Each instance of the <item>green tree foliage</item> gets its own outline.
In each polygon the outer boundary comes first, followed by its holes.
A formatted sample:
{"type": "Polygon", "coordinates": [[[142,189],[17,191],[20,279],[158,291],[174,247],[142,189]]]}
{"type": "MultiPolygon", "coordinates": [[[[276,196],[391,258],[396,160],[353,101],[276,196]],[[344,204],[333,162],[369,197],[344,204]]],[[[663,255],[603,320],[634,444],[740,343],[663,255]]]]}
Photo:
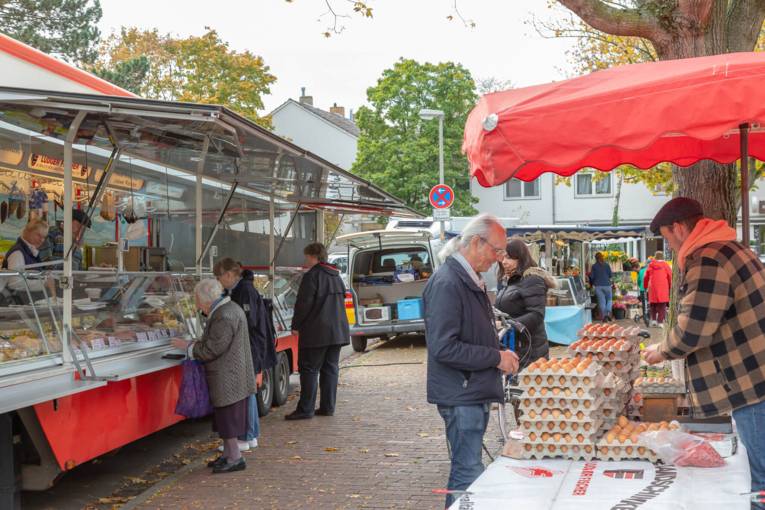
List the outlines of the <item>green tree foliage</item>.
{"type": "Polygon", "coordinates": [[[435,64],[418,62],[408,59],[400,59],[393,67],[385,70],[376,84],[367,90],[368,105],[359,109],[355,119],[361,131],[356,162],[353,167],[353,172],[371,181],[404,200],[408,205],[425,214],[431,213],[427,195],[431,187],[438,183],[438,120],[421,120],[419,113],[424,108],[444,110],[444,156],[445,182],[455,189],[456,199],[451,213],[455,215],[468,215],[476,213],[472,205],[476,201],[471,197],[467,161],[461,150],[463,131],[467,115],[477,100],[474,81],[469,71],[460,65],[450,62],[435,64]]]}
{"type": "Polygon", "coordinates": [[[114,78],[122,86],[144,97],[173,101],[183,101],[223,105],[266,126],[270,124],[269,118],[258,116],[257,111],[264,107],[262,97],[270,93],[270,87],[276,80],[262,58],[248,51],[240,52],[234,51],[219,36],[215,30],[209,29],[202,35],[183,38],[176,38],[168,34],[160,34],[158,30],[144,30],[123,27],[121,31],[104,41],[95,71],[106,79],[114,78]]]}
{"type": "Polygon", "coordinates": [[[75,64],[85,64],[93,62],[97,56],[97,46],[101,34],[96,24],[101,20],[102,12],[99,0],[0,0],[0,32],[45,52],[75,64]]]}

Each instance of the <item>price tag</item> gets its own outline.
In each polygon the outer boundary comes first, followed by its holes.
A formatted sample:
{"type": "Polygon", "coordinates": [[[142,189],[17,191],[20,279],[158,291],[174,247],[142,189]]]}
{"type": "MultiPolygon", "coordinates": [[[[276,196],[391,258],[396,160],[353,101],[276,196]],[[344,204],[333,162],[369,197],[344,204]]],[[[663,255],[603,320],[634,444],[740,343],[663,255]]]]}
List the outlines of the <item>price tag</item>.
{"type": "Polygon", "coordinates": [[[113,336],[109,336],[108,339],[108,343],[109,347],[117,347],[121,346],[121,340],[118,338],[113,336]]]}
{"type": "Polygon", "coordinates": [[[147,342],[148,340],[147,334],[144,332],[137,332],[136,335],[137,341],[140,342],[147,342]]]}
{"type": "Polygon", "coordinates": [[[102,350],[106,348],[103,338],[96,338],[91,341],[92,350],[96,351],[102,350]]]}

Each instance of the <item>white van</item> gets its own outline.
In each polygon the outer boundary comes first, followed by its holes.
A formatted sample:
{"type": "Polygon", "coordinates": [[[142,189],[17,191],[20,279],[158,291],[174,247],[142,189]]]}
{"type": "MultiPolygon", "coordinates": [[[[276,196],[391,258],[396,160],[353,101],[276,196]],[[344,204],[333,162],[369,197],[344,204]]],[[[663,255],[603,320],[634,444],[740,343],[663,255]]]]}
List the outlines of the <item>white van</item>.
{"type": "Polygon", "coordinates": [[[346,296],[346,310],[349,320],[353,349],[362,353],[366,348],[368,339],[378,337],[385,339],[404,333],[425,333],[422,305],[422,295],[429,278],[439,265],[432,233],[424,229],[398,229],[356,233],[337,237],[337,244],[346,246],[348,255],[348,292],[346,296]]]}

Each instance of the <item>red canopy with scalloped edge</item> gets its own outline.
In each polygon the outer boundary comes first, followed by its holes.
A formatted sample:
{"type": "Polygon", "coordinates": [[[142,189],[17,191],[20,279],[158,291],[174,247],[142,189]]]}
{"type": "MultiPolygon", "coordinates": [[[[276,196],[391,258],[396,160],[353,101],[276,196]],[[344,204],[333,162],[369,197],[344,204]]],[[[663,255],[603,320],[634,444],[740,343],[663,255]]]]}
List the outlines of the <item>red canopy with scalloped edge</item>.
{"type": "Polygon", "coordinates": [[[631,164],[644,170],[664,161],[686,167],[704,158],[727,164],[739,158],[739,124],[748,123],[753,126],[749,136],[749,154],[765,161],[765,133],[758,128],[765,123],[765,53],[734,53],[714,56],[622,66],[563,81],[489,94],[483,97],[469,115],[465,129],[463,147],[469,161],[471,174],[485,187],[497,185],[513,177],[526,181],[534,180],[547,171],[568,177],[584,167],[608,171],[622,164],[631,164]]]}

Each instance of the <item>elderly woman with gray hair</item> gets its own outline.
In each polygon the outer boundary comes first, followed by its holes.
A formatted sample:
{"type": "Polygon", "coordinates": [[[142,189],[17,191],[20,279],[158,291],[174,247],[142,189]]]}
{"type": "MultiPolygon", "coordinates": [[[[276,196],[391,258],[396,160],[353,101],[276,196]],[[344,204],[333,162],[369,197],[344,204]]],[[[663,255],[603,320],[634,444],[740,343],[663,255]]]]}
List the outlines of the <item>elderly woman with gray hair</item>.
{"type": "Polygon", "coordinates": [[[208,318],[201,339],[193,342],[177,339],[172,342],[176,348],[187,350],[190,357],[203,362],[213,408],[213,428],[222,438],[224,445],[223,455],[207,465],[213,468],[213,473],[225,473],[244,470],[247,466],[238,447],[237,438],[247,432],[247,398],[256,392],[256,384],[250,347],[247,320],[242,309],[227,296],[223,296],[223,288],[217,280],[206,279],[199,282],[195,288],[196,307],[208,318]]]}

